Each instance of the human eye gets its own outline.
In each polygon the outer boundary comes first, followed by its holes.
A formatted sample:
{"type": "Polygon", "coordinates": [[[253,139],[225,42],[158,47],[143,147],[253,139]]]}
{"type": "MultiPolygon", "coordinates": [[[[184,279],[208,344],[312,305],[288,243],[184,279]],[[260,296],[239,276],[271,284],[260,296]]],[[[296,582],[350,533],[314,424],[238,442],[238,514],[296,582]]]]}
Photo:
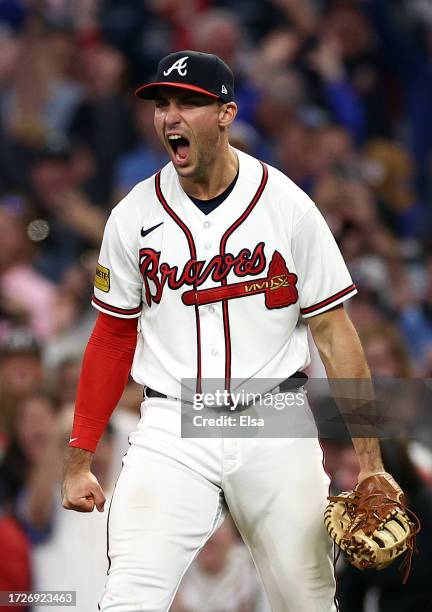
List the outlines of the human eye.
{"type": "Polygon", "coordinates": [[[202,100],[200,97],[196,96],[191,96],[184,99],[183,98],[182,105],[185,107],[197,107],[202,106],[202,100]]]}

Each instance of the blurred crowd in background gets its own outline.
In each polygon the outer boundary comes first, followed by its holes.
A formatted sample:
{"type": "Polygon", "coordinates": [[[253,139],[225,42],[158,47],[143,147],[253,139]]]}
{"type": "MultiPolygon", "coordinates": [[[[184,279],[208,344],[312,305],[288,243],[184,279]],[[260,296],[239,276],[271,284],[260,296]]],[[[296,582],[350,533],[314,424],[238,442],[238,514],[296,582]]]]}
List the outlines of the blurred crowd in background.
{"type": "MultiPolygon", "coordinates": [[[[153,131],[153,105],[133,98],[133,89],[153,74],[159,58],[170,52],[187,48],[219,54],[234,70],[239,113],[231,132],[231,144],[282,170],[313,198],[332,229],[360,292],[347,307],[363,342],[371,370],[377,377],[432,378],[432,3],[426,0],[67,0],[0,0],[0,589],[77,589],[79,612],[94,610],[105,581],[106,514],[81,515],[61,510],[59,487],[62,457],[67,440],[82,355],[96,316],[89,305],[98,250],[109,211],[134,184],[151,175],[168,161],[153,131]]],[[[421,544],[408,585],[403,587],[396,567],[372,575],[340,566],[341,612],[432,612],[432,588],[427,573],[432,557],[431,447],[431,430],[419,440],[385,442],[388,464],[423,521],[421,544]]],[[[209,543],[187,575],[172,609],[176,612],[263,612],[268,610],[250,558],[229,521],[209,543]]],[[[94,468],[109,498],[127,445],[127,434],[137,422],[141,391],[130,382],[96,455],[94,468]]],[[[328,467],[333,476],[335,491],[355,485],[357,462],[349,444],[327,441],[328,467]]],[[[315,356],[310,372],[320,371],[315,356]]]]}

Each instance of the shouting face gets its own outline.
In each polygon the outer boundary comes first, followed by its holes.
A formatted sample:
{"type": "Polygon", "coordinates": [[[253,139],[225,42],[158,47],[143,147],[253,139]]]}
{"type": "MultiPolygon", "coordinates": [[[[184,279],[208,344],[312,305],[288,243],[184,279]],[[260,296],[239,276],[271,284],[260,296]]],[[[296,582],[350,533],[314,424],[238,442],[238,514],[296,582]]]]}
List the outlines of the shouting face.
{"type": "Polygon", "coordinates": [[[231,116],[235,111],[235,103],[224,104],[220,101],[211,97],[192,91],[167,87],[160,87],[155,98],[155,106],[154,123],[157,134],[167,150],[178,174],[185,178],[197,178],[204,175],[211,165],[220,150],[222,135],[228,124],[232,121],[231,116]]]}

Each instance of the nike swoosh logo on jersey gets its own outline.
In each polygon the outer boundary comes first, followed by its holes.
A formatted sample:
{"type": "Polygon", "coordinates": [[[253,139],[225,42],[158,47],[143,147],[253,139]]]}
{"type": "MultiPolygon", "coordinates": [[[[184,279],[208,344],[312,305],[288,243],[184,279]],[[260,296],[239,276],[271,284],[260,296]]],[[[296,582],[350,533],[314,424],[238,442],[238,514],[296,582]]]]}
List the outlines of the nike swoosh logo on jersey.
{"type": "Polygon", "coordinates": [[[71,438],[69,441],[69,443],[72,443],[78,439],[78,437],[73,437],[75,438],[71,438]]]}
{"type": "Polygon", "coordinates": [[[141,236],[144,237],[157,228],[164,223],[162,222],[158,224],[146,230],[145,230],[143,226],[141,229],[141,236]]]}

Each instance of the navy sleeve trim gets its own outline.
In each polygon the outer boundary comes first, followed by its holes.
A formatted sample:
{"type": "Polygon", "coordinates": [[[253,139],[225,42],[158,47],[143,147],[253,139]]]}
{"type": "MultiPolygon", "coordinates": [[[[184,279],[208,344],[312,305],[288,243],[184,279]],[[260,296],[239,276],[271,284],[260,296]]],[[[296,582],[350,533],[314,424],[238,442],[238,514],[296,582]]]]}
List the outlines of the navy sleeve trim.
{"type": "Polygon", "coordinates": [[[324,300],[306,308],[302,308],[300,311],[302,315],[309,314],[329,305],[355,290],[357,289],[354,283],[353,284],[324,300]]]}
{"type": "Polygon", "coordinates": [[[99,306],[107,311],[119,314],[128,315],[135,315],[140,313],[142,309],[142,305],[141,304],[137,307],[130,309],[126,309],[117,307],[106,303],[99,299],[95,295],[91,298],[95,305],[99,306]]]}

